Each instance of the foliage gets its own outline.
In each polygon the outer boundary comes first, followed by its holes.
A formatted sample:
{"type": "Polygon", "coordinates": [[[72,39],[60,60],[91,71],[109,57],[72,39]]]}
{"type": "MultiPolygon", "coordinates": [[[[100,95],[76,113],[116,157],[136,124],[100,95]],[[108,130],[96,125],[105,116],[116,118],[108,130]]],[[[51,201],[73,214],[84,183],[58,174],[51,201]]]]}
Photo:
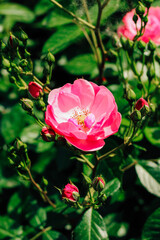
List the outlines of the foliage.
{"type": "MultiPolygon", "coordinates": [[[[37,239],[48,240],[65,240],[69,239],[82,240],[114,239],[125,240],[158,240],[160,235],[159,204],[160,191],[159,128],[159,86],[160,50],[158,46],[153,52],[146,43],[144,52],[139,48],[136,40],[132,50],[132,41],[125,42],[123,38],[120,39],[116,32],[124,14],[137,6],[138,1],[100,1],[108,3],[103,12],[100,26],[103,43],[107,53],[99,57],[101,49],[95,50],[90,41],[92,34],[90,30],[97,22],[98,5],[96,0],[87,1],[90,18],[90,27],[77,20],[48,0],[26,1],[8,1],[0,1],[0,36],[1,40],[0,59],[1,68],[0,73],[0,125],[1,129],[0,168],[0,239],[33,240],[37,239]],[[65,146],[63,139],[56,136],[55,142],[45,142],[40,135],[41,130],[44,125],[44,115],[49,89],[60,87],[66,83],[83,77],[98,84],[104,84],[113,94],[119,110],[123,117],[119,132],[105,140],[105,147],[97,152],[97,157],[93,154],[87,154],[65,146]],[[71,205],[61,200],[61,190],[69,180],[79,188],[80,194],[79,205],[71,205]],[[136,100],[143,96],[148,100],[150,108],[150,114],[142,112],[141,125],[135,118],[134,107],[136,100]],[[34,100],[28,92],[28,85],[29,81],[36,81],[41,84],[46,93],[40,98],[34,100]],[[102,175],[106,183],[105,188],[100,192],[93,191],[92,180],[95,175],[102,175]],[[25,111],[22,107],[25,98],[34,102],[33,112],[25,111]],[[19,46],[15,53],[9,43],[16,44],[14,37],[19,40],[19,46]],[[47,57],[49,52],[55,56],[55,62],[50,63],[47,57]],[[131,92],[133,90],[137,97],[132,100],[131,92]],[[4,45],[8,47],[6,52],[4,45]],[[89,189],[92,198],[89,197],[89,189]],[[95,171],[92,166],[96,166],[95,171]]],[[[87,22],[83,1],[69,1],[59,0],[58,2],[81,19],[87,22]]],[[[154,1],[153,6],[160,6],[160,1],[154,1]]]]}

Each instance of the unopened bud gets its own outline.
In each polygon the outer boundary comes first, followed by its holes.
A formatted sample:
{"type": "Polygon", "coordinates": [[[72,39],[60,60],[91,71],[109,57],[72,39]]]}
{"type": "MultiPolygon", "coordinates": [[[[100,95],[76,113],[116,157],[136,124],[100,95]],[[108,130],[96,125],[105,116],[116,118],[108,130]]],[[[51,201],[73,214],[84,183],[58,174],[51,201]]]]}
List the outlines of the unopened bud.
{"type": "Polygon", "coordinates": [[[80,194],[79,195],[79,191],[78,189],[75,185],[71,184],[68,183],[62,191],[62,199],[66,200],[68,202],[77,202],[79,198],[80,194]]]}
{"type": "Polygon", "coordinates": [[[150,112],[150,107],[148,105],[144,105],[141,109],[141,111],[140,109],[142,117],[148,115],[150,112]]]}
{"type": "Polygon", "coordinates": [[[140,41],[137,42],[137,46],[139,50],[140,49],[142,52],[146,47],[146,43],[140,40],[140,41]]]}
{"type": "Polygon", "coordinates": [[[41,92],[42,92],[42,88],[41,85],[36,82],[29,82],[28,87],[29,92],[32,97],[34,98],[38,98],[41,92]]]}
{"type": "Polygon", "coordinates": [[[48,186],[48,180],[46,178],[42,177],[42,181],[45,186],[48,186]]]}
{"type": "Polygon", "coordinates": [[[138,2],[138,5],[136,9],[136,12],[140,17],[144,15],[145,11],[146,10],[144,5],[140,2],[138,2]]]}
{"type": "Polygon", "coordinates": [[[154,68],[150,68],[152,67],[148,68],[147,75],[149,79],[149,80],[153,79],[155,75],[155,71],[154,68]]]}
{"type": "Polygon", "coordinates": [[[122,45],[122,46],[125,50],[126,48],[127,39],[125,37],[121,36],[120,41],[122,45]]]}
{"type": "Polygon", "coordinates": [[[142,17],[142,19],[145,24],[146,25],[148,21],[148,16],[146,15],[142,17]]]}
{"type": "Polygon", "coordinates": [[[156,48],[156,44],[152,41],[150,40],[148,44],[148,51],[149,49],[152,53],[156,48]]]}
{"type": "Polygon", "coordinates": [[[10,46],[14,49],[15,49],[19,46],[19,42],[17,38],[13,35],[11,34],[9,38],[9,40],[10,46]]]}
{"type": "Polygon", "coordinates": [[[130,118],[131,118],[133,122],[137,122],[141,120],[141,112],[136,109],[131,113],[130,118]]]}
{"type": "Polygon", "coordinates": [[[5,68],[9,68],[10,66],[10,61],[7,59],[3,57],[2,62],[2,66],[5,68]]]}
{"type": "Polygon", "coordinates": [[[52,129],[47,127],[43,127],[41,133],[41,135],[44,141],[49,142],[56,140],[55,139],[55,133],[53,129],[52,131],[52,129]]]}
{"type": "Polygon", "coordinates": [[[27,111],[29,112],[27,113],[32,113],[33,109],[33,103],[30,99],[24,98],[21,99],[22,104],[22,108],[27,111]]]}
{"type": "Polygon", "coordinates": [[[134,43],[132,40],[128,39],[127,38],[126,45],[126,50],[128,50],[128,52],[132,53],[133,49],[134,43]]]}
{"type": "Polygon", "coordinates": [[[134,91],[130,88],[128,88],[126,92],[126,99],[131,102],[132,102],[136,99],[136,95],[134,91]]]}
{"type": "Polygon", "coordinates": [[[17,35],[18,39],[22,41],[22,42],[27,40],[28,38],[28,36],[21,28],[20,31],[18,31],[17,35]]]}
{"type": "Polygon", "coordinates": [[[138,18],[137,14],[134,14],[133,19],[133,20],[135,23],[136,24],[138,20],[138,18]]]}
{"type": "Polygon", "coordinates": [[[135,109],[140,111],[144,105],[148,106],[149,107],[148,103],[145,99],[142,98],[138,99],[138,100],[135,105],[135,109]]]}
{"type": "Polygon", "coordinates": [[[95,177],[92,184],[94,189],[99,192],[102,191],[105,185],[105,182],[103,178],[101,177],[95,177]]]}
{"type": "Polygon", "coordinates": [[[46,59],[49,65],[51,65],[55,62],[55,58],[53,54],[50,52],[48,52],[47,57],[46,59]]]}
{"type": "Polygon", "coordinates": [[[21,141],[20,139],[16,139],[16,142],[15,140],[14,145],[15,149],[19,151],[25,148],[26,144],[21,141]]]}

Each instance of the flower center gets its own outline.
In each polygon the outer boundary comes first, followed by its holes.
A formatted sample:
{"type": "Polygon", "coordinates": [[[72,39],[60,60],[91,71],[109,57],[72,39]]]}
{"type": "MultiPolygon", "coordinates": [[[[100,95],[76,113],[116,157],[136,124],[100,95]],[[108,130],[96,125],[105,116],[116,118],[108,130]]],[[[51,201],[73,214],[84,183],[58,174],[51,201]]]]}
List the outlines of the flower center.
{"type": "Polygon", "coordinates": [[[86,131],[86,130],[91,128],[95,121],[95,117],[94,114],[88,112],[90,111],[86,110],[82,110],[78,111],[76,109],[73,115],[73,116],[68,120],[74,124],[74,125],[79,126],[84,130],[86,131]]]}

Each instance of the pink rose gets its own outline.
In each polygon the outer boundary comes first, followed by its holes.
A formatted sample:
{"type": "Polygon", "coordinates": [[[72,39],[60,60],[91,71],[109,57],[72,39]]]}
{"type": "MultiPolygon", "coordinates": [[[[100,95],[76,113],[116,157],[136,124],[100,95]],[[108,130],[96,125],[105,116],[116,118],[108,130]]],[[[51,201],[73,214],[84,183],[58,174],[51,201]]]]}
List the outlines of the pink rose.
{"type": "Polygon", "coordinates": [[[83,79],[78,79],[72,84],[69,83],[57,89],[52,90],[49,95],[47,108],[45,116],[45,120],[46,124],[50,126],[57,134],[62,135],[70,143],[76,147],[84,151],[95,151],[100,149],[105,145],[104,139],[117,132],[121,122],[121,114],[118,112],[114,97],[110,91],[104,86],[99,86],[93,83],[83,79]]]}
{"type": "MultiPolygon", "coordinates": [[[[147,43],[150,39],[151,40],[156,44],[159,45],[160,43],[160,7],[151,7],[149,10],[148,21],[145,28],[145,31],[142,37],[138,38],[138,40],[141,40],[147,43]]],[[[133,17],[135,13],[135,9],[133,9],[124,16],[122,20],[124,24],[124,25],[119,27],[118,30],[118,35],[122,35],[125,37],[131,39],[129,40],[133,40],[137,33],[136,26],[136,24],[139,31],[141,26],[141,21],[139,17],[137,23],[135,24],[133,20],[133,17]]]]}
{"type": "Polygon", "coordinates": [[[29,82],[28,88],[29,92],[33,98],[38,98],[40,94],[41,91],[42,93],[42,89],[41,85],[37,84],[39,83],[33,82],[29,82]]]}
{"type": "Polygon", "coordinates": [[[78,199],[79,195],[79,191],[77,187],[75,185],[71,184],[68,183],[65,187],[62,192],[62,199],[71,200],[69,201],[76,202],[78,199]]]}
{"type": "Polygon", "coordinates": [[[141,98],[136,102],[135,107],[137,110],[141,110],[144,105],[149,107],[148,103],[145,99],[141,98]]]}

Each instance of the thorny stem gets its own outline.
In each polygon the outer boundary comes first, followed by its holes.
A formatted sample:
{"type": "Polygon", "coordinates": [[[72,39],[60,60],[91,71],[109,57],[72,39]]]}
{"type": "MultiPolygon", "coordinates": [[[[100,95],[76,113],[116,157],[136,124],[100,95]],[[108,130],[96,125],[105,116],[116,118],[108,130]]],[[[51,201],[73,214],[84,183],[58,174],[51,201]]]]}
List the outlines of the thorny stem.
{"type": "Polygon", "coordinates": [[[33,237],[29,240],[35,240],[45,233],[46,232],[51,230],[53,228],[50,226],[48,227],[44,229],[43,229],[33,237]]]}
{"type": "Polygon", "coordinates": [[[35,181],[32,176],[30,169],[27,167],[26,170],[29,176],[30,180],[32,183],[42,195],[43,196],[45,201],[49,203],[53,208],[56,208],[56,205],[51,201],[47,195],[47,192],[42,189],[35,181]]]}
{"type": "MultiPolygon", "coordinates": [[[[101,63],[99,65],[99,76],[100,74],[99,80],[100,78],[99,83],[101,83],[103,75],[104,64],[105,64],[106,51],[103,44],[100,31],[100,26],[102,13],[103,9],[101,3],[101,1],[99,0],[97,0],[98,8],[97,24],[96,25],[96,38],[97,36],[98,45],[101,51],[102,56],[101,63]]],[[[106,4],[108,4],[109,1],[108,0],[106,4]]]]}
{"type": "MultiPolygon", "coordinates": [[[[91,29],[91,34],[94,46],[95,52],[95,56],[98,63],[99,65],[100,60],[100,56],[98,50],[98,46],[96,36],[94,30],[91,29]]],[[[88,8],[87,5],[86,0],[82,0],[83,5],[86,15],[88,21],[91,25],[91,20],[89,14],[88,8]]]]}
{"type": "Polygon", "coordinates": [[[95,26],[94,26],[81,18],[76,16],[73,12],[70,11],[65,8],[59,3],[55,0],[50,0],[50,1],[60,8],[62,9],[68,14],[78,21],[91,29],[95,30],[95,26]]]}

